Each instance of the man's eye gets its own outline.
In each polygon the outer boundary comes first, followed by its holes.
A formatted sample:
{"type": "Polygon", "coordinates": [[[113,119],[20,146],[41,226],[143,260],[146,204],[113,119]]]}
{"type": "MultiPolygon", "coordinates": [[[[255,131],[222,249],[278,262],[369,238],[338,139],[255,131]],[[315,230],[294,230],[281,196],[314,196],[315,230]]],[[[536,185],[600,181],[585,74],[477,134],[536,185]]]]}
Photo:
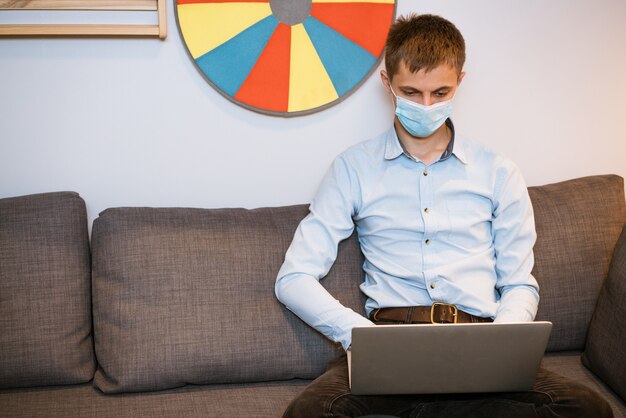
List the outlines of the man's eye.
{"type": "Polygon", "coordinates": [[[445,97],[447,94],[447,92],[436,92],[435,95],[436,97],[441,98],[445,97]]]}

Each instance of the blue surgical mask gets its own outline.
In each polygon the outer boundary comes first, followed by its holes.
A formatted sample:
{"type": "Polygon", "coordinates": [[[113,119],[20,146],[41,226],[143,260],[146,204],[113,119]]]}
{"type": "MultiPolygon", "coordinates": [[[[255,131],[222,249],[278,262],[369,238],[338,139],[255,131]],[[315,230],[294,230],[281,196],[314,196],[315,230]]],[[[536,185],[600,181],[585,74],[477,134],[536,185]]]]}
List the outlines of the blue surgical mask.
{"type": "Polygon", "coordinates": [[[422,138],[427,137],[434,133],[446,120],[451,115],[452,109],[452,99],[443,102],[439,102],[429,106],[423,105],[398,96],[392,90],[392,94],[396,97],[396,114],[403,127],[413,136],[422,138]]]}

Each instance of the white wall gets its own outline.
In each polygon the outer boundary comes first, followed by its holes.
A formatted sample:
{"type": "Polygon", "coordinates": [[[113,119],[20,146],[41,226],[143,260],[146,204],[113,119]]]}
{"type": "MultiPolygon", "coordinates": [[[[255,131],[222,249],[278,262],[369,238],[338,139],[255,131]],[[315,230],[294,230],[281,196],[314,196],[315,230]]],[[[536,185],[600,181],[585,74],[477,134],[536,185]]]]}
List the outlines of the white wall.
{"type": "MultiPolygon", "coordinates": [[[[106,207],[119,206],[260,207],[309,202],[333,157],[350,145],[380,133],[389,126],[392,114],[389,98],[383,92],[377,72],[345,102],[317,114],[295,118],[277,118],[257,114],[230,103],[208,85],[188,57],[177,30],[172,3],[168,1],[170,33],[166,40],[146,39],[0,39],[0,197],[59,190],[76,190],[86,199],[90,220],[106,207]]],[[[398,13],[425,12],[440,14],[455,22],[464,34],[468,48],[467,75],[457,96],[454,118],[458,130],[512,157],[522,169],[530,186],[587,175],[613,173],[626,177],[626,3],[622,0],[398,0],[398,13]]]]}

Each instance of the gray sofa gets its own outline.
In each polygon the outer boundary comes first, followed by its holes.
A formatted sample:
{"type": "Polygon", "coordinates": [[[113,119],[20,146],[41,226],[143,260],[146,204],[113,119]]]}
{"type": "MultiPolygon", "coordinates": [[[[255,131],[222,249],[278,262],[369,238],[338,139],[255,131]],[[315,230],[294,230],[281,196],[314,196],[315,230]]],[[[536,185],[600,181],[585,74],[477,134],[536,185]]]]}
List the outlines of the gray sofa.
{"type": "MultiPolygon", "coordinates": [[[[111,417],[130,416],[278,417],[293,397],[324,370],[326,363],[340,353],[340,348],[326,340],[278,303],[273,292],[274,280],[297,225],[307,212],[307,205],[254,209],[117,208],[105,209],[94,222],[89,241],[85,203],[75,192],[60,192],[0,199],[0,417],[111,417]]],[[[553,321],[554,327],[543,366],[595,388],[609,400],[617,416],[626,416],[626,312],[621,304],[626,298],[626,232],[619,238],[626,218],[623,178],[612,175],[581,178],[529,189],[535,212],[538,236],[534,273],[542,288],[538,319],[553,321]]],[[[355,235],[340,244],[338,259],[323,284],[343,303],[362,313],[363,297],[357,285],[362,281],[362,257],[355,235]]]]}

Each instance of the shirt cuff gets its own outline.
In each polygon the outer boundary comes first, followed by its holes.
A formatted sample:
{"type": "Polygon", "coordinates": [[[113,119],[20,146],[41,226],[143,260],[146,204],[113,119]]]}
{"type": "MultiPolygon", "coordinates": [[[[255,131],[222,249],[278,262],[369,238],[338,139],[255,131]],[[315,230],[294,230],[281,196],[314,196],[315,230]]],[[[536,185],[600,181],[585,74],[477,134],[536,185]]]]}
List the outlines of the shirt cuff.
{"type": "Polygon", "coordinates": [[[533,321],[536,316],[539,298],[535,288],[528,286],[514,286],[503,293],[499,305],[494,322],[500,323],[505,322],[528,322],[533,321]]]}

